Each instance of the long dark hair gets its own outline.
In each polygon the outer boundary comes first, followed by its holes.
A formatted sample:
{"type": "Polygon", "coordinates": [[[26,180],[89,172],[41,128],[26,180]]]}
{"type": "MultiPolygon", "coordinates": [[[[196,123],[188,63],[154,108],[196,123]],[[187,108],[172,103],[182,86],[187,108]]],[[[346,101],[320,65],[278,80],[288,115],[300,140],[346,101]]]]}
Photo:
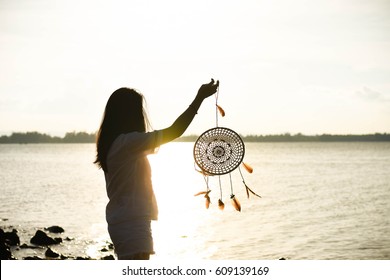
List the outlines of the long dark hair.
{"type": "Polygon", "coordinates": [[[145,132],[150,129],[150,125],[145,108],[145,101],[143,95],[134,89],[128,88],[119,88],[118,90],[114,91],[107,102],[101,124],[97,135],[97,139],[96,143],[97,151],[95,163],[106,172],[108,171],[107,164],[107,155],[112,143],[121,134],[132,132],[145,132]]]}

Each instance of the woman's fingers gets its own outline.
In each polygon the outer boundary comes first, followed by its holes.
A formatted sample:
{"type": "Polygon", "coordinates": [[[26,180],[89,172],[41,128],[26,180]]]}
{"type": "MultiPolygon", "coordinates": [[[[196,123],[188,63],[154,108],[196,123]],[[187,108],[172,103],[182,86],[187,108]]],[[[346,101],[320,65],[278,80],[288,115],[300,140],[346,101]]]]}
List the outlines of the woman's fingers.
{"type": "Polygon", "coordinates": [[[210,83],[209,84],[212,88],[214,90],[214,94],[215,93],[219,85],[219,81],[218,79],[216,83],[215,80],[212,78],[210,83]]]}
{"type": "Polygon", "coordinates": [[[200,88],[198,93],[203,97],[201,98],[206,98],[210,96],[216,92],[218,88],[219,84],[219,81],[215,82],[215,80],[213,79],[211,79],[211,82],[207,84],[203,84],[200,88]]]}

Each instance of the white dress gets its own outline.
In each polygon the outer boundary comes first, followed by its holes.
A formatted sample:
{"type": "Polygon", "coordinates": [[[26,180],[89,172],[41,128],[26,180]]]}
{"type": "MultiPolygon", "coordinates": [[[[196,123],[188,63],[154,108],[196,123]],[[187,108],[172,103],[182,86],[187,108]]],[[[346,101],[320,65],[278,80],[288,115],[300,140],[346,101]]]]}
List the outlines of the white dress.
{"type": "Polygon", "coordinates": [[[106,208],[106,218],[108,225],[108,230],[116,252],[119,258],[139,253],[154,253],[153,248],[153,242],[150,225],[151,220],[157,220],[158,214],[158,209],[152,185],[151,174],[151,170],[147,155],[154,153],[161,143],[162,131],[154,131],[145,133],[135,132],[119,135],[112,144],[108,153],[107,160],[107,168],[108,172],[105,173],[106,188],[109,201],[106,208]]]}

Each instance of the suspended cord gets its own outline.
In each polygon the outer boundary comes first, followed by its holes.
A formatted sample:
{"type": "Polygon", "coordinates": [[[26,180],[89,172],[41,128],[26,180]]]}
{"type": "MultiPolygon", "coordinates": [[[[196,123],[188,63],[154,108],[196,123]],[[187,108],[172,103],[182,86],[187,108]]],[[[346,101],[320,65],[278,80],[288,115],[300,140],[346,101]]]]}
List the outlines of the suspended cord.
{"type": "Polygon", "coordinates": [[[219,180],[220,194],[220,199],[222,200],[223,195],[222,194],[222,189],[221,180],[221,176],[219,176],[219,180]]]}
{"type": "Polygon", "coordinates": [[[241,171],[240,166],[238,166],[238,169],[242,179],[242,181],[244,184],[245,186],[246,184],[244,178],[241,171]]]}
{"type": "Polygon", "coordinates": [[[231,195],[233,195],[233,186],[232,182],[231,173],[229,173],[230,182],[231,190],[231,195]]]}
{"type": "Polygon", "coordinates": [[[209,191],[209,177],[205,175],[203,175],[203,177],[205,181],[207,187],[207,191],[209,191]]]}
{"type": "Polygon", "coordinates": [[[217,91],[215,94],[215,104],[216,106],[215,105],[216,115],[216,127],[218,127],[218,102],[219,92],[219,88],[218,86],[217,91]]]}

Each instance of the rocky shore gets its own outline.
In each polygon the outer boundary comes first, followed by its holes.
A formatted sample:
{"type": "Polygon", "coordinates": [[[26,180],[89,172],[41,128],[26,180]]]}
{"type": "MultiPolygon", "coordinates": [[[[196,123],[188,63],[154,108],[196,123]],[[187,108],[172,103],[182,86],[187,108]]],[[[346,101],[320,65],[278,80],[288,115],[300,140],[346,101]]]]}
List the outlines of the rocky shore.
{"type": "Polygon", "coordinates": [[[68,237],[64,237],[65,230],[59,226],[52,226],[41,229],[37,229],[34,234],[30,234],[32,237],[21,236],[15,227],[0,228],[0,260],[15,260],[19,259],[26,260],[88,260],[96,259],[103,260],[114,260],[113,244],[107,241],[98,250],[101,257],[97,258],[92,258],[87,255],[77,255],[61,252],[62,249],[72,246],[72,241],[74,244],[75,238],[68,237]]]}

